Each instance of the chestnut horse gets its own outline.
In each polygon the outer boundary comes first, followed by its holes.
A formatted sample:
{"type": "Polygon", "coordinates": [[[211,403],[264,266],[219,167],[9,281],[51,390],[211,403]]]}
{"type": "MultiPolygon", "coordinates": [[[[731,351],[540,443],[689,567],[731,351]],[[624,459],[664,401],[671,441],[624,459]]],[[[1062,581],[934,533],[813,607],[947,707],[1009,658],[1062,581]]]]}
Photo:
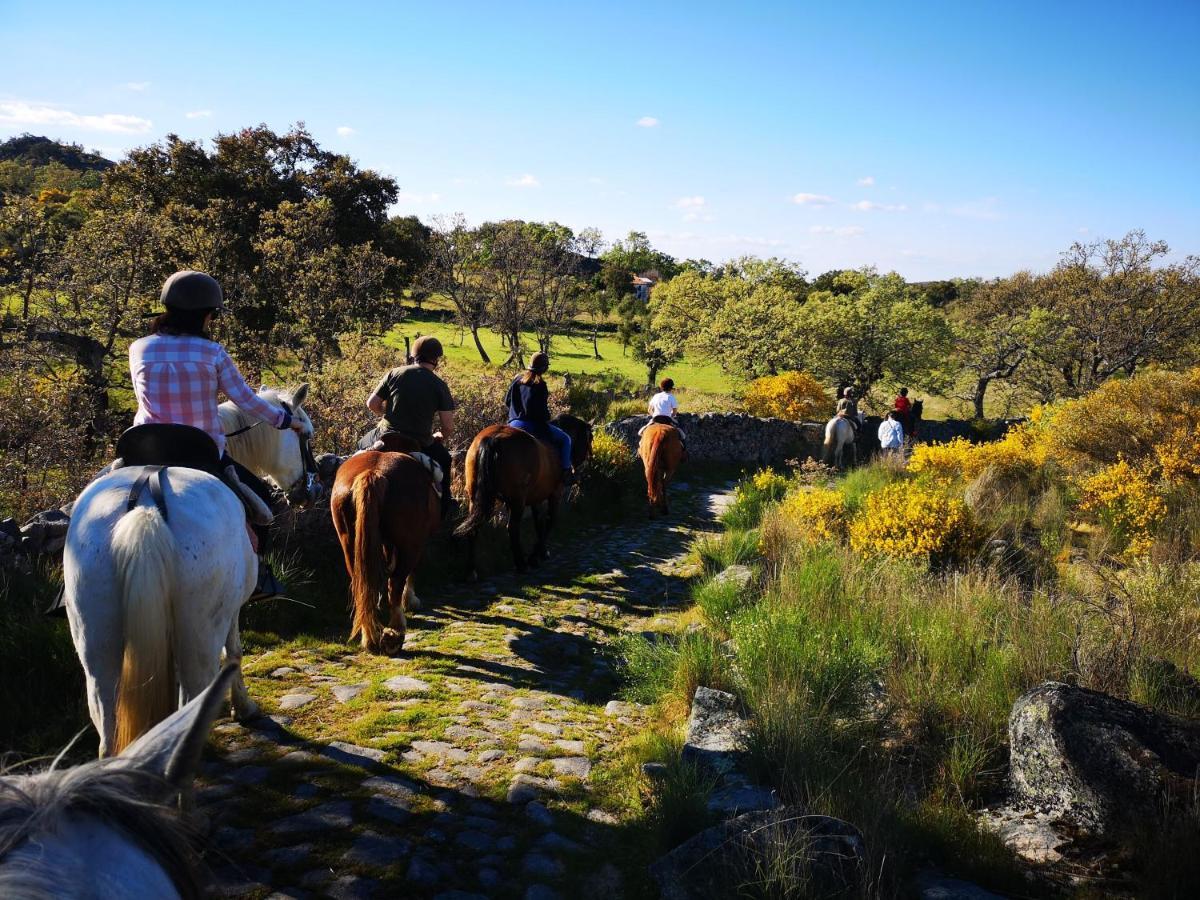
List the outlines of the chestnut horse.
{"type": "MultiPolygon", "coordinates": [[[[467,451],[465,467],[465,489],[469,513],[455,533],[468,538],[468,554],[472,576],[476,576],[475,537],[479,529],[491,516],[498,499],[507,505],[509,517],[508,529],[515,568],[520,572],[548,557],[546,540],[555,518],[563,487],[562,470],[557,451],[549,444],[524,431],[505,425],[492,425],[479,432],[467,451]],[[523,554],[520,535],[521,524],[527,507],[532,511],[537,538],[534,549],[528,557],[523,554]]],[[[577,471],[590,456],[592,448],[592,428],[587,423],[573,416],[564,414],[554,419],[553,424],[569,434],[572,441],[572,462],[577,471]]]]}
{"type": "Polygon", "coordinates": [[[402,651],[406,628],[405,605],[414,610],[421,605],[412,587],[412,579],[427,542],[440,526],[440,503],[435,486],[438,482],[422,455],[371,450],[355,454],[339,467],[331,494],[331,512],[351,581],[352,621],[351,640],[360,635],[362,647],[369,652],[393,655],[402,651]],[[381,630],[377,614],[384,578],[390,620],[381,630]]]}
{"type": "Polygon", "coordinates": [[[681,463],[683,456],[683,444],[676,427],[662,423],[652,423],[642,432],[638,452],[644,466],[650,512],[650,517],[654,518],[657,514],[666,515],[670,512],[666,487],[681,463]]]}

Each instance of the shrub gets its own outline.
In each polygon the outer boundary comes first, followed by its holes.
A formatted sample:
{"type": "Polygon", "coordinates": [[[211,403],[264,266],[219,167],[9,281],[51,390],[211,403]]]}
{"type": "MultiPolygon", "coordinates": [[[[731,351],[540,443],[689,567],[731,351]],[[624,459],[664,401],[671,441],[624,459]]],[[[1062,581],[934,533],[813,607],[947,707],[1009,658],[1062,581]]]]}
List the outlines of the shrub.
{"type": "Polygon", "coordinates": [[[972,480],[989,468],[1002,475],[1022,475],[1031,473],[1046,463],[1048,449],[1042,429],[1031,423],[1014,426],[1000,441],[978,444],[974,444],[962,438],[955,438],[948,442],[939,444],[918,444],[913,448],[908,465],[909,471],[918,474],[926,474],[934,478],[972,480]]]}
{"type": "Polygon", "coordinates": [[[1084,479],[1081,484],[1082,495],[1080,506],[1082,510],[1095,512],[1127,555],[1133,557],[1145,556],[1152,546],[1154,533],[1167,515],[1167,504],[1146,472],[1133,467],[1125,459],[1121,460],[1084,479]]]}
{"type": "Polygon", "coordinates": [[[612,402],[607,411],[607,416],[610,421],[617,421],[625,418],[639,416],[648,416],[647,402],[642,399],[628,399],[612,402]]]}
{"type": "Polygon", "coordinates": [[[788,478],[768,467],[757,472],[748,480],[742,481],[736,489],[733,501],[722,515],[722,521],[727,527],[735,529],[748,529],[756,527],[760,522],[765,505],[783,498],[791,484],[788,478]]]}
{"type": "Polygon", "coordinates": [[[638,459],[631,449],[623,441],[602,429],[596,429],[593,434],[592,456],[584,471],[584,477],[587,484],[612,485],[624,485],[636,479],[639,469],[638,459]]]}
{"type": "Polygon", "coordinates": [[[780,514],[801,526],[798,531],[801,537],[810,542],[837,540],[845,536],[847,527],[845,498],[842,493],[834,490],[815,488],[810,490],[796,492],[788,496],[780,505],[780,514]]]}
{"type": "Polygon", "coordinates": [[[731,579],[720,581],[710,579],[697,586],[693,592],[693,601],[701,611],[705,619],[718,631],[726,631],[734,616],[753,601],[753,595],[749,590],[743,591],[737,583],[731,579]]]}
{"type": "Polygon", "coordinates": [[[756,379],[747,387],[743,403],[746,412],[754,416],[778,418],[797,422],[825,416],[833,406],[832,400],[818,381],[811,375],[805,372],[787,372],[780,374],[756,379]]]}
{"type": "Polygon", "coordinates": [[[862,509],[849,524],[850,547],[861,553],[940,561],[962,558],[971,550],[974,543],[974,529],[967,508],[961,500],[935,488],[928,488],[914,482],[897,482],[867,496],[862,509]]]}

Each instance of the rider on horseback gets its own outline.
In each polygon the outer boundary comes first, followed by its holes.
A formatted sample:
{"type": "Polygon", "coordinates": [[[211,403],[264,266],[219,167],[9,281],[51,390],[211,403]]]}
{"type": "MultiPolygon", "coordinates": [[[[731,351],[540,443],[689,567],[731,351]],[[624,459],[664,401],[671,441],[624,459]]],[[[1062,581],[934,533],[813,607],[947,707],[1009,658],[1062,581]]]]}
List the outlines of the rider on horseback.
{"type": "Polygon", "coordinates": [[[445,443],[453,434],[455,404],[448,386],[435,372],[444,354],[439,339],[424,335],[416,340],[412,349],[414,363],[392,369],[382,378],[367,401],[367,407],[372,413],[381,417],[381,422],[359,442],[359,449],[370,449],[386,433],[397,432],[415,441],[420,450],[441,466],[441,505],[443,517],[452,510],[451,485],[451,458],[445,443]],[[434,433],[432,425],[435,412],[439,420],[440,430],[434,433]]]}
{"type": "MultiPolygon", "coordinates": [[[[167,278],[160,297],[165,311],[154,320],[150,334],[134,342],[129,348],[130,370],[138,408],[133,424],[163,423],[185,425],[205,431],[214,441],[220,456],[219,471],[232,467],[241,483],[250,489],[270,510],[273,499],[269,485],[225,453],[226,439],[218,412],[217,394],[220,390],[244,412],[281,430],[289,428],[302,433],[302,423],[294,419],[290,411],[268,403],[249,387],[225,349],[207,335],[209,324],[225,310],[223,292],[217,281],[203,272],[180,271],[167,278]]],[[[266,552],[269,532],[264,525],[251,529],[253,543],[260,556],[258,582],[251,600],[281,595],[284,590],[260,555],[266,552]]]]}
{"type": "Polygon", "coordinates": [[[659,385],[660,391],[651,397],[648,404],[649,421],[638,432],[639,437],[652,424],[665,424],[673,426],[677,429],[681,442],[686,442],[686,433],[678,426],[677,415],[678,403],[673,393],[675,386],[673,379],[668,377],[661,380],[659,385]]]}
{"type": "Polygon", "coordinates": [[[507,391],[504,402],[508,409],[508,425],[518,428],[554,445],[558,451],[564,474],[564,484],[573,484],[576,480],[572,460],[572,447],[570,435],[551,424],[548,404],[549,390],[543,377],[549,367],[549,356],[543,352],[537,352],[531,359],[528,369],[514,380],[507,391]]]}
{"type": "Polygon", "coordinates": [[[836,408],[836,417],[848,420],[857,434],[860,428],[859,413],[857,402],[855,395],[855,390],[851,385],[844,389],[842,398],[838,400],[836,408]]]}

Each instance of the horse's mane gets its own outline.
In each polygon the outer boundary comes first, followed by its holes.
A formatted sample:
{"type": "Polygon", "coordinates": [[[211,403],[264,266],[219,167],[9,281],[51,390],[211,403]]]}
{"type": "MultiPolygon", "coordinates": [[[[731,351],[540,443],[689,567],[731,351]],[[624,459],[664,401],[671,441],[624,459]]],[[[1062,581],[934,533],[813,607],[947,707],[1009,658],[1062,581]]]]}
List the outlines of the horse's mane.
{"type": "MultiPolygon", "coordinates": [[[[227,447],[234,448],[241,463],[253,472],[263,473],[274,460],[275,443],[272,426],[255,418],[239,409],[231,400],[219,405],[219,414],[223,430],[228,434],[247,427],[241,434],[227,438],[227,447]]],[[[265,388],[257,394],[264,400],[278,406],[284,398],[279,390],[270,388],[265,388]]]]}
{"type": "Polygon", "coordinates": [[[0,897],[59,897],[62,886],[54,881],[54,871],[39,872],[22,866],[4,866],[4,856],[40,834],[54,833],[62,819],[72,816],[90,816],[101,820],[129,837],[159,863],[185,900],[202,897],[199,859],[194,849],[194,836],[172,808],[143,798],[169,796],[174,792],[159,776],[130,765],[129,759],[94,761],[68,769],[51,769],[35,775],[7,775],[0,777],[0,897]]]}

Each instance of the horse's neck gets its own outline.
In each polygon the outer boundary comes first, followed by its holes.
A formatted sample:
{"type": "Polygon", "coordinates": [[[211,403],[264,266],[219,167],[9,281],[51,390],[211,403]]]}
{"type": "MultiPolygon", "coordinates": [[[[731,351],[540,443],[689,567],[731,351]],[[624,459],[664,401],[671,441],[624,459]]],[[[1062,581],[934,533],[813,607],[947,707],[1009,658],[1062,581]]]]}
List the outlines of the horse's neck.
{"type": "Polygon", "coordinates": [[[39,833],[6,855],[0,865],[0,896],[29,896],[28,892],[8,889],[22,883],[28,888],[40,888],[48,896],[126,896],[131,885],[137,885],[141,896],[171,898],[180,896],[169,874],[142,846],[117,829],[93,816],[86,816],[68,821],[56,822],[53,828],[39,833]]]}
{"type": "Polygon", "coordinates": [[[228,454],[246,468],[260,476],[269,476],[278,480],[280,432],[269,425],[242,413],[235,406],[223,404],[220,408],[222,426],[227,435],[240,431],[236,436],[226,438],[228,454]]]}

